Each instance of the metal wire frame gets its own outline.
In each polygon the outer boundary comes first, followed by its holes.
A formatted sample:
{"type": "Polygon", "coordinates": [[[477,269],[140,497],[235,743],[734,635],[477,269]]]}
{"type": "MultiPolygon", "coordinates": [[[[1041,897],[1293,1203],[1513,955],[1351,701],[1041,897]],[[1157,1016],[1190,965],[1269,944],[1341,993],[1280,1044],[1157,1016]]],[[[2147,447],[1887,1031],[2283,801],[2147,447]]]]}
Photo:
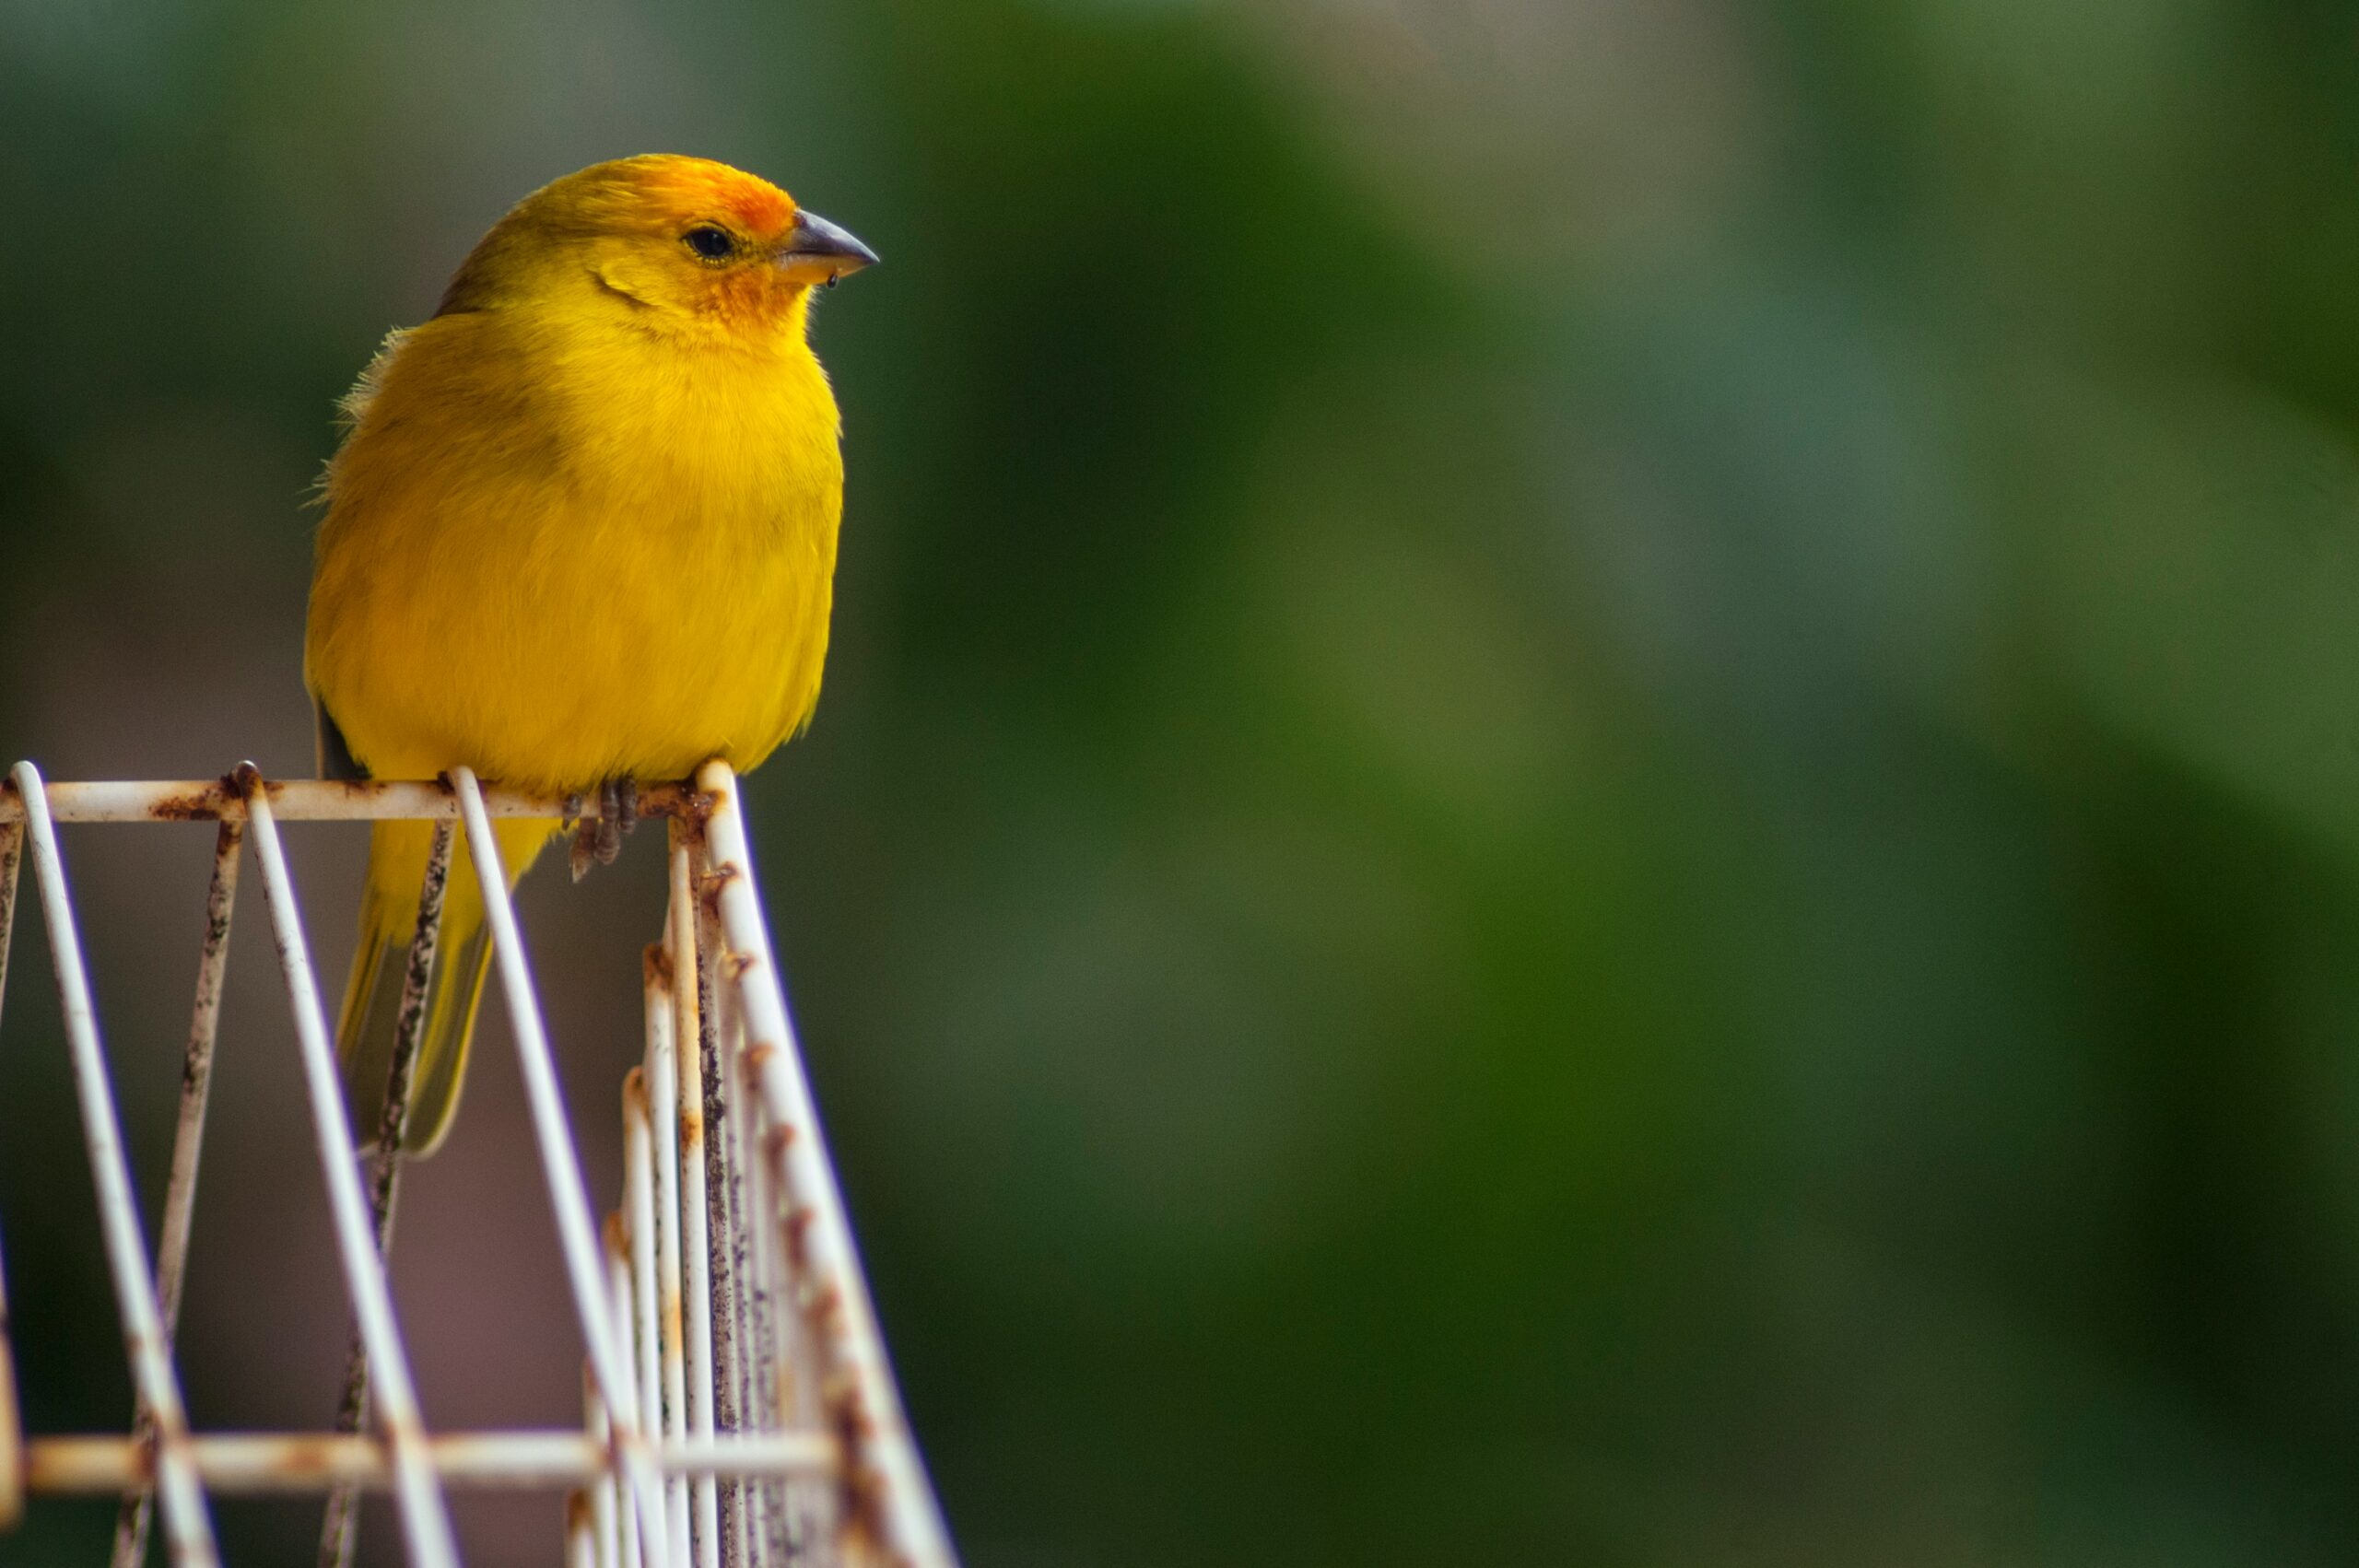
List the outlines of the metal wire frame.
{"type": "MultiPolygon", "coordinates": [[[[139,1405],[129,1434],[24,1437],[14,1397],[5,1286],[0,1284],[0,1529],[14,1522],[25,1493],[122,1493],[115,1562],[140,1561],[151,1493],[161,1499],[167,1556],[175,1565],[216,1562],[207,1494],[324,1492],[343,1500],[323,1537],[323,1562],[345,1559],[358,1489],[393,1492],[410,1562],[456,1564],[444,1486],[569,1488],[564,1558],[600,1568],[761,1568],[829,1562],[955,1568],[956,1557],[898,1395],[791,1023],[757,896],[734,775],[716,762],[688,783],[642,788],[639,813],[668,818],[669,909],[643,966],[645,1058],[623,1084],[625,1176],[619,1208],[593,1220],[491,821],[598,811],[484,787],[464,769],[435,782],[266,781],[249,765],[216,782],[46,783],[25,763],[0,788],[0,1000],[5,994],[18,857],[29,846],[47,925],[108,1260],[139,1405]],[[484,873],[479,879],[585,1357],[584,1429],[428,1435],[419,1411],[384,1273],[400,1139],[381,1128],[365,1192],[277,822],[431,819],[464,836],[484,873]],[[365,1405],[375,1433],[196,1433],[189,1429],[171,1358],[241,854],[252,845],[290,1004],[342,1269],[357,1317],[352,1425],[365,1405]],[[80,950],[56,823],[161,822],[219,824],[161,1235],[152,1274],[80,950]]],[[[422,1000],[436,937],[437,850],[406,981],[422,1000]]]]}
{"type": "MultiPolygon", "coordinates": [[[[369,1196],[375,1246],[381,1258],[389,1258],[404,1153],[409,1095],[440,942],[441,913],[452,856],[454,824],[438,821],[434,826],[420,890],[416,925],[405,964],[386,1090],[370,1161],[369,1196]]],[[[349,1568],[357,1542],[360,1494],[358,1488],[347,1484],[329,1492],[317,1556],[321,1568],[349,1568]]],[[[356,1323],[347,1355],[346,1382],[334,1428],[341,1433],[358,1433],[367,1424],[369,1387],[368,1346],[356,1323]]],[[[136,1550],[126,1556],[120,1533],[115,1568],[138,1568],[136,1550]]]]}

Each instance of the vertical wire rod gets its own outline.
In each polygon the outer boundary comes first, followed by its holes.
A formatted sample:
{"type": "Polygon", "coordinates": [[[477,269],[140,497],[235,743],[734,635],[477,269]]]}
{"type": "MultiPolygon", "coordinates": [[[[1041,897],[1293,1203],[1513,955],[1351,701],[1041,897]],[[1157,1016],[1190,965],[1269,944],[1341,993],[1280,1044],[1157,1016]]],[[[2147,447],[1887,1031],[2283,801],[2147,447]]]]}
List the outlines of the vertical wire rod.
{"type": "MultiPolygon", "coordinates": [[[[738,1025],[741,1047],[736,1059],[740,1087],[742,1152],[750,1201],[749,1235],[756,1364],[759,1371],[757,1391],[766,1430],[782,1429],[790,1420],[789,1349],[778,1317],[785,1289],[776,1228],[780,1220],[772,1182],[760,1153],[764,1130],[758,1080],[760,1061],[755,1050],[742,1042],[742,1023],[738,1025]]],[[[783,1564],[792,1559],[791,1490],[783,1481],[759,1481],[766,1562],[783,1564]]]]}
{"type": "MultiPolygon", "coordinates": [[[[588,1490],[597,1568],[619,1568],[620,1505],[617,1482],[610,1467],[588,1490]]],[[[607,1409],[602,1401],[593,1365],[586,1360],[581,1373],[585,1429],[594,1445],[611,1450],[613,1433],[607,1409]]]]}
{"type": "Polygon", "coordinates": [[[206,1505],[193,1461],[186,1414],[163,1333],[130,1175],[60,855],[40,774],[30,762],[19,762],[12,774],[21,798],[43,912],[49,927],[61,1007],[98,1199],[101,1231],[135,1391],[155,1418],[158,1472],[169,1559],[183,1568],[210,1568],[219,1561],[206,1505]]]}
{"type": "MultiPolygon", "coordinates": [[[[827,1430],[832,1443],[836,1434],[828,1427],[827,1378],[835,1374],[817,1347],[816,1327],[802,1310],[802,1283],[785,1241],[791,1210],[769,1155],[778,1133],[765,1114],[761,1164],[771,1190],[768,1213],[778,1266],[780,1401],[783,1422],[788,1430],[827,1430]]],[[[816,1487],[807,1481],[789,1481],[791,1540],[836,1539],[843,1514],[843,1487],[834,1484],[816,1487]]],[[[763,1068],[766,1047],[749,1047],[745,1070],[754,1094],[759,1095],[758,1075],[763,1068]]]]}
{"type": "MultiPolygon", "coordinates": [[[[740,1329],[743,1222],[732,1146],[734,1085],[730,1081],[718,994],[719,934],[716,915],[702,894],[705,884],[701,874],[691,883],[699,895],[693,901],[697,932],[697,974],[701,1060],[716,1424],[723,1432],[747,1431],[744,1395],[743,1338],[740,1329]]],[[[722,1568],[748,1568],[750,1554],[746,1489],[737,1477],[721,1478],[718,1488],[722,1568]]]]}
{"type": "Polygon", "coordinates": [[[393,1457],[396,1492],[411,1559],[417,1568],[456,1568],[458,1554],[444,1498],[426,1445],[421,1414],[356,1167],[354,1141],[336,1076],[333,1051],[283,849],[262,777],[249,763],[238,769],[277,947],[288,985],[341,1262],[368,1356],[373,1401],[393,1457]]]}
{"type": "MultiPolygon", "coordinates": [[[[677,1440],[687,1434],[685,1358],[682,1339],[679,1175],[677,1153],[677,1073],[673,1043],[674,1005],[670,988],[671,954],[660,942],[644,950],[643,965],[646,1040],[645,1074],[653,1163],[658,1303],[663,1391],[660,1425],[666,1440],[677,1440]]],[[[684,1564],[690,1561],[687,1483],[677,1474],[666,1476],[666,1499],[674,1559],[684,1564]]]]}
{"type": "MultiPolygon", "coordinates": [[[[734,1004],[734,957],[724,959],[718,998],[732,1080],[732,1157],[737,1172],[743,1211],[743,1275],[740,1285],[746,1373],[747,1430],[776,1430],[784,1422],[780,1349],[775,1338],[772,1312],[777,1297],[770,1268],[774,1248],[767,1244],[775,1217],[760,1159],[761,1118],[758,1080],[747,1068],[753,1058],[743,1035],[742,1008],[734,1004]]],[[[789,1562],[785,1489],[762,1482],[747,1482],[754,1560],[765,1564],[789,1562]]]]}
{"type": "Polygon", "coordinates": [[[592,1503],[584,1491],[576,1490],[568,1494],[566,1505],[566,1531],[564,1562],[567,1568],[599,1568],[592,1503]]]}
{"type": "Polygon", "coordinates": [[[13,1358],[9,1343],[5,1268],[0,1268],[0,1533],[13,1529],[20,1520],[24,1504],[26,1461],[13,1358]]]}
{"type": "MultiPolygon", "coordinates": [[[[176,1338],[216,1044],[244,833],[242,824],[226,820],[219,824],[206,903],[205,927],[184,1058],[177,1121],[158,1246],[157,1283],[160,1321],[168,1348],[176,1338]]],[[[153,1502],[153,1490],[144,1485],[123,1498],[118,1515],[112,1559],[113,1568],[136,1568],[144,1562],[153,1502]]],[[[135,1435],[145,1440],[153,1431],[152,1415],[143,1407],[135,1414],[135,1435]]]]}
{"type": "Polygon", "coordinates": [[[761,912],[734,773],[717,759],[699,770],[698,783],[713,801],[704,829],[715,866],[717,907],[734,957],[749,1045],[771,1049],[758,1059],[758,1078],[771,1126],[767,1153],[790,1211],[783,1238],[814,1322],[813,1347],[844,1372],[855,1407],[834,1410],[834,1426],[847,1440],[845,1497],[856,1524],[865,1502],[860,1469],[872,1469],[882,1488],[873,1506],[888,1545],[920,1568],[956,1563],[955,1551],[899,1399],[802,1061],[761,912]]]}
{"type": "MultiPolygon", "coordinates": [[[[671,948],[676,1079],[683,1303],[686,1310],[687,1411],[691,1435],[708,1437],[714,1433],[714,1374],[706,1178],[701,1032],[698,996],[698,937],[690,834],[675,820],[670,831],[670,901],[667,929],[671,948]]],[[[699,1475],[694,1481],[696,1568],[720,1568],[719,1492],[715,1477],[699,1475]]]]}
{"type": "Polygon", "coordinates": [[[472,769],[462,766],[451,771],[490,927],[565,1263],[581,1331],[602,1398],[615,1423],[618,1461],[631,1475],[630,1492],[656,1568],[666,1564],[661,1481],[640,1434],[626,1416],[630,1405],[630,1375],[610,1322],[591,1210],[502,865],[480,786],[472,769]]]}
{"type": "MultiPolygon", "coordinates": [[[[406,955],[386,1086],[370,1166],[369,1201],[373,1241],[380,1261],[389,1264],[402,1171],[410,1090],[438,954],[442,914],[453,848],[454,822],[445,818],[435,823],[421,883],[416,926],[406,955]]],[[[316,1562],[320,1568],[348,1568],[356,1549],[362,1491],[346,1484],[331,1491],[325,1505],[316,1562]]],[[[347,1351],[346,1377],[334,1430],[356,1434],[364,1429],[368,1412],[369,1368],[367,1343],[356,1328],[347,1351]]]]}
{"type": "MultiPolygon", "coordinates": [[[[726,1086],[727,1165],[731,1180],[732,1239],[741,1431],[760,1432],[776,1427],[773,1348],[764,1328],[768,1287],[762,1266],[764,1223],[758,1176],[757,1082],[743,1071],[748,1053],[731,974],[735,960],[721,954],[717,916],[707,915],[715,952],[713,999],[715,1033],[726,1086]]],[[[767,1564],[785,1561],[770,1542],[780,1529],[770,1488],[741,1480],[739,1492],[749,1562],[767,1564]]]]}
{"type": "MultiPolygon", "coordinates": [[[[641,1065],[627,1073],[624,1088],[624,1144],[626,1221],[629,1295],[621,1312],[628,1345],[637,1352],[639,1425],[651,1437],[661,1430],[662,1392],[659,1345],[656,1228],[651,1119],[645,1069],[641,1065]]],[[[665,1526],[667,1540],[675,1539],[670,1504],[671,1483],[665,1482],[665,1526]]]]}
{"type": "MultiPolygon", "coordinates": [[[[23,1445],[21,1422],[9,1328],[5,1271],[0,1270],[0,1531],[12,1528],[20,1517],[23,1503],[23,1445]]],[[[21,821],[0,823],[0,999],[4,999],[23,832],[21,821]]],[[[5,794],[7,779],[0,777],[0,794],[5,794]]]]}
{"type": "MultiPolygon", "coordinates": [[[[0,1000],[5,1000],[16,895],[23,837],[22,821],[0,823],[0,1000]]],[[[0,786],[8,782],[0,778],[0,786]]]]}
{"type": "MultiPolygon", "coordinates": [[[[609,1305],[609,1320],[621,1342],[617,1348],[627,1363],[631,1360],[630,1346],[633,1289],[630,1278],[628,1229],[621,1211],[609,1211],[603,1233],[609,1305]]],[[[652,1514],[652,1535],[643,1542],[627,1510],[620,1520],[620,1568],[643,1568],[644,1553],[663,1554],[669,1519],[660,1502],[652,1514]]],[[[628,1382],[616,1402],[616,1420],[627,1428],[640,1429],[636,1384],[628,1382]]],[[[648,1523],[647,1515],[639,1515],[642,1527],[648,1523]]]]}

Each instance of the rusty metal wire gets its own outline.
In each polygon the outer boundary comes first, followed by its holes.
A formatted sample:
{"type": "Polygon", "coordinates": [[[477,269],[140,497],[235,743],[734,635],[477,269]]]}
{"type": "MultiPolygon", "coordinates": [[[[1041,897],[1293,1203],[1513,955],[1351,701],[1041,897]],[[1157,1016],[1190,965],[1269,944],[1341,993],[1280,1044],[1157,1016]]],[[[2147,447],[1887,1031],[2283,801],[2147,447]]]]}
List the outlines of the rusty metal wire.
{"type": "MultiPolygon", "coordinates": [[[[387,1446],[379,1437],[331,1433],[195,1433],[188,1446],[192,1461],[207,1492],[227,1495],[303,1495],[343,1484],[378,1492],[391,1490],[393,1472],[387,1446]]],[[[515,1431],[429,1435],[425,1441],[428,1464],[445,1485],[479,1490],[557,1490],[611,1476],[611,1450],[584,1431],[515,1431]]],[[[153,1447],[127,1435],[37,1437],[29,1444],[22,1480],[29,1492],[41,1495],[103,1495],[120,1492],[154,1480],[153,1447]]],[[[753,1476],[826,1477],[835,1473],[834,1442],[822,1433],[720,1435],[712,1439],[662,1445],[654,1455],[662,1473],[677,1477],[710,1470],[753,1476]]]]}
{"type": "MultiPolygon", "coordinates": [[[[0,1264],[0,1531],[13,1528],[21,1516],[23,1495],[21,1424],[11,1342],[5,1266],[0,1264]]],[[[23,839],[22,818],[0,822],[0,1002],[4,1002],[18,879],[23,839]]]]}
{"type": "Polygon", "coordinates": [[[211,1523],[190,1450],[190,1433],[179,1383],[165,1340],[133,1189],[132,1179],[67,887],[65,868],[40,776],[31,763],[23,762],[13,772],[47,926],[84,1134],[98,1198],[100,1231],[135,1391],[152,1421],[169,1553],[173,1563],[203,1568],[219,1562],[211,1523]]]}
{"type": "MultiPolygon", "coordinates": [[[[239,822],[222,821],[217,829],[194,1004],[184,1055],[179,1110],[158,1249],[157,1283],[162,1328],[168,1346],[177,1330],[211,1077],[244,830],[239,822]]],[[[111,1559],[112,1568],[138,1568],[145,1559],[154,1491],[145,1487],[123,1500],[111,1559]]],[[[153,1438],[153,1415],[143,1406],[135,1416],[135,1436],[144,1441],[153,1438]]]]}
{"type": "MultiPolygon", "coordinates": [[[[422,880],[417,921],[405,962],[386,1089],[370,1161],[369,1197],[374,1243],[381,1260],[389,1258],[405,1156],[407,1103],[439,947],[442,910],[452,856],[454,824],[436,822],[422,880]]],[[[357,1544],[360,1492],[349,1484],[329,1492],[316,1559],[321,1568],[348,1568],[357,1544]]],[[[338,1433],[361,1432],[368,1415],[369,1374],[367,1342],[356,1326],[347,1352],[346,1381],[335,1424],[338,1433]]],[[[225,833],[235,825],[224,822],[225,833]]]]}
{"type": "MultiPolygon", "coordinates": [[[[668,817],[668,909],[643,966],[645,1055],[622,1085],[625,1182],[602,1227],[595,1223],[513,906],[499,870],[494,819],[597,813],[597,802],[552,802],[482,786],[464,769],[440,782],[273,781],[246,766],[217,781],[46,783],[25,763],[0,788],[0,1000],[5,999],[18,856],[29,848],[47,925],[107,1256],[139,1405],[127,1433],[24,1436],[13,1389],[6,1297],[0,1287],[0,1530],[14,1523],[23,1495],[114,1493],[123,1499],[112,1558],[119,1568],[142,1561],[152,1498],[161,1502],[167,1559],[177,1566],[216,1562],[207,1495],[290,1492],[330,1496],[321,1562],[346,1562],[359,1492],[391,1490],[400,1509],[408,1562],[438,1567],[459,1562],[443,1493],[447,1487],[533,1487],[568,1492],[563,1560],[599,1568],[792,1568],[842,1563],[955,1568],[956,1557],[901,1407],[797,1047],[756,889],[734,775],[716,762],[691,782],[641,788],[639,814],[668,817]],[[363,1176],[340,1092],[278,821],[435,820],[440,850],[462,832],[475,860],[584,1356],[584,1420],[581,1432],[427,1433],[385,1280],[400,1149],[398,1084],[363,1176]],[[345,1431],[299,1433],[194,1433],[171,1360],[240,861],[249,847],[260,866],[357,1334],[345,1431]],[[57,823],[219,823],[161,1232],[152,1273],[79,945],[57,823]]],[[[407,977],[422,1000],[435,944],[434,905],[447,853],[435,854],[407,977]]]]}

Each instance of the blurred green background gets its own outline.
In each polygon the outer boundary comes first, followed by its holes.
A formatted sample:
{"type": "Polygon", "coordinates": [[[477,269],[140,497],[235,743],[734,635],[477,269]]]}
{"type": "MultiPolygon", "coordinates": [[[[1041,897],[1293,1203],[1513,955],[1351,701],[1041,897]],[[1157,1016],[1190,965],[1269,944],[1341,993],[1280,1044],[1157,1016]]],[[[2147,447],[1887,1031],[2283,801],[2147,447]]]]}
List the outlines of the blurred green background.
{"type": "MultiPolygon", "coordinates": [[[[709,153],[772,176],[886,256],[817,313],[851,472],[834,652],[816,728],[754,782],[770,908],[906,1390],[960,1543],[975,1567],[1266,1563],[2299,1564],[2359,1554],[2359,26],[2342,6],[2213,0],[1311,0],[313,6],[0,0],[0,749],[84,778],[310,768],[299,652],[313,478],[333,440],[330,408],[386,330],[424,318],[471,240],[525,190],[596,158],[655,149],[709,153]]],[[[251,889],[237,949],[185,1330],[190,1399],[207,1426],[319,1426],[332,1411],[344,1328],[285,1015],[251,889]]],[[[572,1419],[578,1352],[497,1025],[455,1139],[405,1198],[400,1296],[437,1424],[572,1419]]],[[[0,1215],[33,1430],[121,1430],[129,1409],[37,918],[26,919],[0,1038],[0,1215]]],[[[145,1191],[158,1194],[210,835],[161,827],[67,833],[145,1191]]],[[[598,1190],[614,1190],[614,1083],[635,1048],[636,951],[660,922],[660,856],[647,837],[579,890],[537,876],[525,905],[598,1190]]],[[[348,830],[290,829],[323,968],[342,973],[358,866],[348,830]]],[[[557,1504],[493,1495],[460,1508],[475,1562],[553,1562],[557,1504]]],[[[110,1505],[39,1503],[0,1563],[100,1561],[110,1505]]],[[[223,1503],[233,1561],[308,1561],[313,1506],[223,1503]]]]}

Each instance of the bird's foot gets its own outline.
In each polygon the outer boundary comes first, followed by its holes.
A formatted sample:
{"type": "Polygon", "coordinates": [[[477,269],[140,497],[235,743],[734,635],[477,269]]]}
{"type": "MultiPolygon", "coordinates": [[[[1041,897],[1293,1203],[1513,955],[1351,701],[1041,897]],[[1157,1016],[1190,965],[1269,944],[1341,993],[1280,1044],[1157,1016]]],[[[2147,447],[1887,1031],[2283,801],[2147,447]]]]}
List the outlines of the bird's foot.
{"type": "MultiPolygon", "coordinates": [[[[569,858],[573,881],[579,883],[594,864],[612,864],[618,856],[623,837],[635,829],[638,820],[638,789],[634,778],[606,779],[600,788],[599,813],[595,818],[581,817],[575,825],[569,858]]],[[[567,802],[569,811],[578,813],[582,803],[581,796],[569,796],[567,802]]]]}
{"type": "Polygon", "coordinates": [[[599,864],[611,864],[618,856],[623,837],[635,829],[638,818],[638,791],[634,778],[608,779],[601,789],[601,812],[595,853],[599,864]]]}

